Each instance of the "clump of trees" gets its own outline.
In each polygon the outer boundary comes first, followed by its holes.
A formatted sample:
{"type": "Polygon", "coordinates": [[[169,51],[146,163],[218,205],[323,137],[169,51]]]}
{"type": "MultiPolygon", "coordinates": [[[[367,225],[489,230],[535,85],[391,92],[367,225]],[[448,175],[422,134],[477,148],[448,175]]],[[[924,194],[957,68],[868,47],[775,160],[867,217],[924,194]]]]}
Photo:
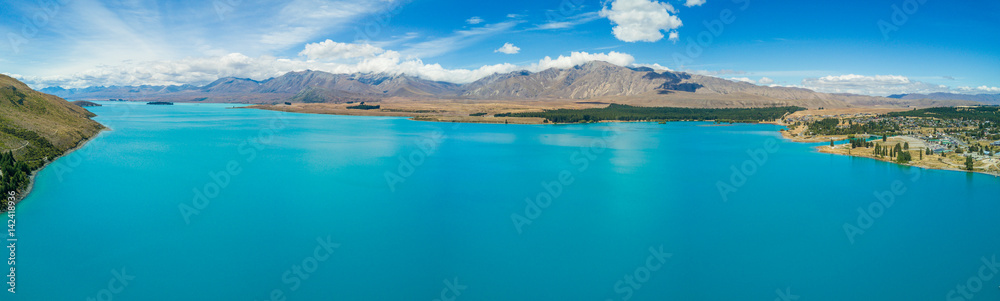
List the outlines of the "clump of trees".
{"type": "Polygon", "coordinates": [[[380,109],[380,105],[367,105],[363,102],[362,102],[358,105],[352,106],[348,106],[345,108],[349,109],[368,110],[380,109]]]}
{"type": "Polygon", "coordinates": [[[869,148],[875,146],[874,143],[866,141],[866,139],[862,138],[850,138],[850,143],[852,148],[856,148],[860,147],[869,148]]]}
{"type": "Polygon", "coordinates": [[[902,151],[901,153],[900,151],[896,157],[896,162],[899,163],[907,163],[911,161],[912,161],[912,154],[908,151],[902,151]]]}
{"type": "MultiPolygon", "coordinates": [[[[29,166],[23,162],[16,161],[12,152],[9,151],[5,153],[0,153],[0,192],[5,196],[12,191],[19,191],[25,188],[29,181],[29,177],[31,170],[29,166]]],[[[0,198],[0,211],[6,210],[7,204],[6,197],[0,198]]]]}

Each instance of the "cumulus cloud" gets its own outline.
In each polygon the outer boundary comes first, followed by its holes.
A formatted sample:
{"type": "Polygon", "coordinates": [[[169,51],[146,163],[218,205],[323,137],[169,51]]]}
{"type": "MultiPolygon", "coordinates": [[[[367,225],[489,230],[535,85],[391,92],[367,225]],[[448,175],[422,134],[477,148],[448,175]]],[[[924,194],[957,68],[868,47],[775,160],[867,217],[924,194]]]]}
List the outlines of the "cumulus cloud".
{"type": "Polygon", "coordinates": [[[503,46],[498,49],[494,50],[495,54],[497,52],[508,54],[515,54],[519,53],[520,49],[521,48],[517,47],[510,43],[505,43],[503,46]]]}
{"type": "Polygon", "coordinates": [[[320,59],[331,60],[373,57],[386,51],[382,49],[368,44],[338,43],[328,39],[328,40],[318,43],[307,44],[304,50],[299,53],[300,56],[305,56],[312,60],[320,59]]]}
{"type": "Polygon", "coordinates": [[[767,77],[763,77],[757,82],[763,85],[769,85],[774,83],[774,80],[767,77]]]}
{"type": "Polygon", "coordinates": [[[679,33],[675,31],[671,31],[669,34],[668,40],[674,43],[676,43],[679,39],[679,33]]]}
{"type": "Polygon", "coordinates": [[[806,78],[802,80],[802,86],[806,88],[821,92],[834,93],[847,93],[884,96],[895,94],[949,92],[952,90],[945,86],[910,80],[908,77],[896,75],[882,75],[866,76],[862,75],[848,74],[849,75],[829,76],[817,78],[806,78]]]}
{"type": "Polygon", "coordinates": [[[991,87],[983,85],[979,87],[974,87],[966,86],[958,87],[957,90],[962,92],[969,93],[1000,93],[1000,87],[991,87]]]}
{"type": "Polygon", "coordinates": [[[479,24],[484,22],[484,19],[480,18],[482,17],[475,16],[466,20],[466,23],[473,25],[479,24]]]}
{"type": "Polygon", "coordinates": [[[572,52],[570,56],[563,56],[553,59],[547,56],[526,70],[533,71],[539,71],[551,68],[556,68],[563,69],[570,68],[590,62],[595,61],[602,61],[621,66],[627,66],[633,64],[635,58],[628,54],[612,51],[606,54],[602,53],[591,54],[586,52],[572,52]]]}
{"type": "Polygon", "coordinates": [[[699,6],[705,3],[707,1],[705,0],[686,0],[685,4],[684,5],[688,7],[699,6]]]}
{"type": "Polygon", "coordinates": [[[756,84],[756,81],[746,77],[732,77],[734,78],[729,78],[729,80],[736,81],[745,82],[753,84],[756,84]]]}
{"type": "Polygon", "coordinates": [[[657,64],[659,63],[656,63],[652,64],[632,64],[632,66],[639,67],[645,67],[653,69],[657,71],[673,71],[673,70],[667,67],[657,64]]]}
{"type": "Polygon", "coordinates": [[[636,42],[640,41],[655,42],[664,38],[662,31],[670,31],[672,39],[678,36],[673,34],[674,30],[682,26],[682,22],[676,15],[677,11],[672,5],[654,0],[612,0],[610,8],[606,6],[600,11],[600,16],[608,18],[614,24],[613,33],[617,39],[627,42],[636,42]]]}
{"type": "Polygon", "coordinates": [[[311,70],[323,71],[338,74],[367,73],[403,74],[430,80],[457,83],[468,83],[493,74],[525,70],[535,72],[551,68],[568,68],[594,61],[602,61],[621,66],[628,66],[634,64],[634,56],[617,52],[600,53],[572,52],[568,56],[546,57],[534,63],[525,65],[503,64],[487,65],[474,69],[447,69],[438,64],[428,64],[417,58],[406,57],[399,52],[364,44],[354,44],[325,41],[307,45],[299,55],[309,59],[292,59],[267,56],[252,57],[238,53],[209,57],[162,61],[127,62],[121,65],[103,66],[77,73],[57,76],[13,76],[36,88],[55,86],[67,88],[80,88],[92,86],[178,85],[187,84],[203,85],[223,77],[236,77],[263,80],[294,71],[311,70]]]}

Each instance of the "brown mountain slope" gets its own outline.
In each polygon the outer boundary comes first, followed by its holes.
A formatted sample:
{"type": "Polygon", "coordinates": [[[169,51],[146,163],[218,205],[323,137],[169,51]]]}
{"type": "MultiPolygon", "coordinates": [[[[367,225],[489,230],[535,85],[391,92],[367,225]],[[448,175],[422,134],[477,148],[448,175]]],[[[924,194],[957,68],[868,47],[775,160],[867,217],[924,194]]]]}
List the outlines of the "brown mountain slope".
{"type": "Polygon", "coordinates": [[[595,61],[565,69],[549,69],[538,72],[519,71],[491,75],[471,83],[462,85],[431,81],[405,75],[373,74],[334,74],[318,71],[289,72],[281,76],[258,82],[248,79],[224,78],[203,87],[186,86],[154,87],[149,86],[72,89],[51,88],[47,90],[81,99],[121,98],[143,100],[277,103],[286,101],[313,103],[341,103],[351,101],[375,101],[392,98],[486,101],[514,101],[554,99],[577,100],[590,100],[663,106],[728,107],[795,105],[809,108],[828,107],[894,107],[898,108],[978,104],[976,102],[956,100],[921,100],[824,93],[798,88],[761,86],[713,77],[670,71],[658,72],[648,68],[623,67],[604,62],[595,61]]]}

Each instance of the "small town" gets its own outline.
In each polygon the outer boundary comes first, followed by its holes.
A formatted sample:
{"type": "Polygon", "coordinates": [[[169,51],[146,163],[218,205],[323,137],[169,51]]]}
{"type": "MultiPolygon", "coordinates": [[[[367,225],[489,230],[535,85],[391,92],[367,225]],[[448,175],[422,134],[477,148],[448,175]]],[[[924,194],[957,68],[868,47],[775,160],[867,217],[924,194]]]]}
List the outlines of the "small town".
{"type": "Polygon", "coordinates": [[[783,119],[782,123],[790,128],[783,133],[786,137],[796,141],[817,142],[831,141],[831,145],[818,148],[823,152],[865,157],[904,164],[929,168],[972,171],[1000,175],[1000,156],[995,152],[1000,151],[1000,125],[996,122],[998,107],[994,106],[952,108],[960,115],[944,117],[905,116],[919,114],[910,112],[878,113],[867,112],[832,114],[793,114],[783,119]],[[901,151],[908,154],[900,156],[901,151]],[[980,114],[986,109],[987,114],[980,114]]]}

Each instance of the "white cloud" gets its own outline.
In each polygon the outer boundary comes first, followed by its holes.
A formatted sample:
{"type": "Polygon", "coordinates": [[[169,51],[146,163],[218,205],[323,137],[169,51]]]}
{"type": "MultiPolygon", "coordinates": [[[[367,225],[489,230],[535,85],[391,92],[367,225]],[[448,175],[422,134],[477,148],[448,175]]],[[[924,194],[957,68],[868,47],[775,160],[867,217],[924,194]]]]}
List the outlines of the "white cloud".
{"type": "MultiPolygon", "coordinates": [[[[14,17],[0,21],[0,52],[14,63],[3,64],[4,71],[29,75],[65,75],[84,72],[96,66],[119,65],[126,61],[146,61],[175,60],[188,57],[217,57],[236,52],[252,56],[271,55],[298,48],[322,34],[365,32],[376,25],[385,26],[373,20],[382,19],[407,1],[365,0],[222,1],[199,1],[175,5],[166,5],[161,2],[132,0],[120,1],[76,0],[72,1],[42,1],[52,5],[45,15],[52,14],[43,28],[39,28],[38,35],[19,47],[19,54],[9,49],[7,32],[22,32],[14,17]]],[[[2,6],[5,13],[30,17],[44,10],[34,1],[6,1],[2,6]]]]}
{"type": "Polygon", "coordinates": [[[612,51],[606,54],[602,53],[591,54],[586,52],[572,52],[569,57],[560,56],[556,59],[552,59],[547,56],[536,64],[531,65],[534,68],[528,68],[529,71],[539,71],[551,68],[555,68],[564,69],[587,63],[593,61],[602,61],[621,66],[626,66],[631,65],[634,61],[634,57],[628,54],[612,51]]]}
{"type": "Polygon", "coordinates": [[[910,80],[908,77],[896,75],[882,75],[868,76],[849,74],[848,75],[830,76],[826,76],[818,78],[806,78],[802,80],[802,85],[806,88],[821,92],[832,93],[847,93],[884,96],[894,94],[926,93],[943,92],[950,92],[950,89],[946,86],[910,80]]]}
{"type": "Polygon", "coordinates": [[[705,0],[686,0],[685,4],[684,5],[688,7],[699,6],[705,3],[707,1],[705,0]]]}
{"type": "Polygon", "coordinates": [[[631,66],[640,67],[645,67],[653,69],[657,71],[673,71],[673,70],[664,66],[657,64],[659,63],[656,63],[652,64],[634,64],[631,66]]]}
{"type": "Polygon", "coordinates": [[[503,46],[493,52],[498,52],[508,54],[515,54],[519,53],[520,49],[521,48],[517,47],[510,43],[505,43],[503,46]]]}
{"type": "Polygon", "coordinates": [[[745,82],[753,84],[756,84],[756,81],[746,77],[735,77],[733,78],[728,78],[729,80],[736,81],[745,82]]]}
{"type": "Polygon", "coordinates": [[[588,23],[595,20],[603,18],[598,12],[588,12],[579,14],[566,18],[555,20],[550,20],[545,23],[536,25],[536,26],[527,30],[546,30],[565,29],[572,28],[578,25],[588,23]]]}
{"type": "Polygon", "coordinates": [[[373,57],[386,51],[383,49],[367,44],[340,43],[329,40],[318,43],[307,44],[304,50],[299,53],[300,56],[305,56],[310,59],[317,60],[328,60],[347,59],[373,57]]]}
{"type": "Polygon", "coordinates": [[[679,33],[675,31],[671,31],[669,34],[668,40],[674,43],[676,43],[679,39],[679,33]]]}
{"type": "Polygon", "coordinates": [[[634,63],[634,56],[617,52],[599,53],[573,52],[566,56],[561,55],[555,58],[547,57],[529,65],[516,65],[507,63],[481,66],[475,69],[447,69],[438,64],[428,64],[417,58],[405,58],[400,52],[384,49],[367,44],[338,43],[330,40],[306,45],[300,55],[309,60],[277,58],[270,56],[251,57],[240,53],[233,53],[221,56],[155,61],[132,61],[112,66],[103,66],[75,73],[57,76],[13,76],[36,88],[59,86],[66,88],[79,88],[93,86],[177,85],[188,84],[203,85],[223,77],[237,77],[261,80],[279,76],[291,71],[316,70],[338,74],[369,73],[404,74],[430,80],[457,83],[468,83],[493,74],[525,70],[535,72],[551,68],[568,68],[594,61],[602,61],[621,66],[628,66],[634,63]]]}
{"type": "Polygon", "coordinates": [[[490,24],[466,30],[461,30],[455,31],[452,35],[409,45],[409,48],[399,51],[408,57],[430,58],[442,55],[458,49],[467,47],[488,37],[503,33],[508,31],[515,26],[523,22],[518,20],[512,20],[503,22],[490,24]]]}
{"type": "Polygon", "coordinates": [[[763,85],[769,85],[774,83],[774,80],[770,78],[766,77],[763,77],[757,82],[763,85]]]}
{"type": "Polygon", "coordinates": [[[686,72],[701,75],[718,77],[720,75],[744,75],[748,73],[746,71],[738,70],[723,69],[721,70],[683,70],[686,72]]]}
{"type": "Polygon", "coordinates": [[[614,36],[621,41],[630,42],[644,41],[649,42],[655,42],[664,38],[662,31],[672,31],[682,26],[682,22],[676,15],[677,11],[672,5],[654,0],[612,0],[610,9],[605,6],[600,12],[600,16],[606,17],[614,24],[613,31],[614,36]]]}
{"type": "Polygon", "coordinates": [[[484,19],[480,18],[482,17],[475,16],[466,20],[466,23],[473,25],[479,24],[484,22],[484,19]]]}
{"type": "Polygon", "coordinates": [[[1000,87],[991,87],[984,85],[983,86],[977,87],[972,87],[966,86],[958,87],[957,90],[968,93],[1000,93],[1000,87]]]}

